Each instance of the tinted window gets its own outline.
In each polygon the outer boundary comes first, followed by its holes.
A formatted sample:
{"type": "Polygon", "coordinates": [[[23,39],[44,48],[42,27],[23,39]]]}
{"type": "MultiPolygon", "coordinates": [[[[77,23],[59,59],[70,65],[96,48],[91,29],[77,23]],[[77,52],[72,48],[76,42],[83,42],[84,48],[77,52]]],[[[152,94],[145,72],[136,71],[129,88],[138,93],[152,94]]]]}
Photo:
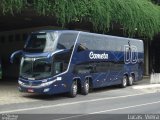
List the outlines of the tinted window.
{"type": "Polygon", "coordinates": [[[111,36],[103,35],[88,33],[81,33],[78,40],[78,43],[81,44],[90,50],[98,50],[113,51],[124,51],[124,45],[128,45],[128,39],[124,38],[117,37],[111,36]]]}
{"type": "Polygon", "coordinates": [[[35,33],[37,34],[33,34],[29,37],[27,42],[24,48],[25,51],[34,52],[45,52],[54,51],[55,49],[55,38],[53,38],[49,33],[45,34],[47,33],[35,33]]]}
{"type": "Polygon", "coordinates": [[[27,50],[34,50],[42,52],[44,50],[46,43],[46,33],[42,34],[33,34],[31,35],[25,48],[27,50]]]}
{"type": "Polygon", "coordinates": [[[96,71],[95,70],[94,63],[90,63],[92,62],[88,63],[82,63],[75,66],[74,71],[75,73],[80,74],[92,73],[96,71]]]}
{"type": "Polygon", "coordinates": [[[24,58],[26,59],[22,58],[21,68],[20,73],[20,75],[26,78],[31,77],[36,78],[34,79],[39,79],[49,77],[51,76],[51,63],[46,60],[48,59],[38,59],[34,61],[35,60],[24,58]]]}
{"type": "Polygon", "coordinates": [[[70,49],[74,46],[77,36],[77,34],[73,33],[62,33],[59,38],[58,40],[57,49],[70,49]]]}
{"type": "Polygon", "coordinates": [[[79,43],[83,46],[89,49],[90,50],[109,50],[110,46],[109,47],[109,42],[107,38],[103,36],[98,35],[90,34],[81,33],[79,37],[78,43],[79,43]]]}
{"type": "Polygon", "coordinates": [[[96,63],[96,72],[108,72],[110,69],[110,62],[98,62],[100,63],[96,63]]]}
{"type": "Polygon", "coordinates": [[[119,71],[123,70],[123,66],[125,64],[121,62],[117,63],[113,63],[115,62],[111,63],[111,67],[112,65],[111,70],[112,71],[119,71]]]}

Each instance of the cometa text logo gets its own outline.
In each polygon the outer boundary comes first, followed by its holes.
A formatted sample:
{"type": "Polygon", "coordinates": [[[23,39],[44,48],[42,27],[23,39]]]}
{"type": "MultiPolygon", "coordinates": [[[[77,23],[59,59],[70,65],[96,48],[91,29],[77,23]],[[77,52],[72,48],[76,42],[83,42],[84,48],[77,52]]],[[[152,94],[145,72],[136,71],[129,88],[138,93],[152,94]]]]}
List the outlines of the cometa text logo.
{"type": "Polygon", "coordinates": [[[89,58],[92,59],[108,59],[108,54],[105,53],[101,54],[94,53],[92,50],[89,54],[89,58]]]}

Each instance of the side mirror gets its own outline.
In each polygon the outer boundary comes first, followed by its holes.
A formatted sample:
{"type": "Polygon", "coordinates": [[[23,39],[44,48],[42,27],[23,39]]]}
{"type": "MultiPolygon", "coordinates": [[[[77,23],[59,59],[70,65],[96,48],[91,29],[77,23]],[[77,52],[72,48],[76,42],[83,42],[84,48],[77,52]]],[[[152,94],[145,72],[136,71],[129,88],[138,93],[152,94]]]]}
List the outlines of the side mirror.
{"type": "Polygon", "coordinates": [[[22,55],[23,51],[21,50],[17,50],[19,51],[15,51],[15,52],[11,54],[10,58],[10,62],[13,63],[13,62],[17,56],[20,60],[20,58],[22,55]]]}

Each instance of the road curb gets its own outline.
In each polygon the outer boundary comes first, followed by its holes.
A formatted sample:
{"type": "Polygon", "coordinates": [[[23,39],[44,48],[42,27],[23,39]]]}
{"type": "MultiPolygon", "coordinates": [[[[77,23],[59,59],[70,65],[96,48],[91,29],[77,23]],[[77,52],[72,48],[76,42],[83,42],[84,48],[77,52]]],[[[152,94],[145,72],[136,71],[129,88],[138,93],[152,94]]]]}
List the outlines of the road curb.
{"type": "Polygon", "coordinates": [[[150,84],[148,85],[139,85],[131,87],[134,89],[158,89],[159,88],[160,90],[160,84],[150,84]]]}

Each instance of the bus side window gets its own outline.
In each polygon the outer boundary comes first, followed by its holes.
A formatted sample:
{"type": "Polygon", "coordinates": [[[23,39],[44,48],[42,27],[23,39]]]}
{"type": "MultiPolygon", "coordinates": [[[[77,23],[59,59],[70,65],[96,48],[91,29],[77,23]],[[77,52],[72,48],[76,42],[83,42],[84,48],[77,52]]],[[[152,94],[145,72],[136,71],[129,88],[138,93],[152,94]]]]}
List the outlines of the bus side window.
{"type": "Polygon", "coordinates": [[[63,63],[61,62],[54,62],[54,73],[57,74],[62,72],[63,70],[63,63]]]}

